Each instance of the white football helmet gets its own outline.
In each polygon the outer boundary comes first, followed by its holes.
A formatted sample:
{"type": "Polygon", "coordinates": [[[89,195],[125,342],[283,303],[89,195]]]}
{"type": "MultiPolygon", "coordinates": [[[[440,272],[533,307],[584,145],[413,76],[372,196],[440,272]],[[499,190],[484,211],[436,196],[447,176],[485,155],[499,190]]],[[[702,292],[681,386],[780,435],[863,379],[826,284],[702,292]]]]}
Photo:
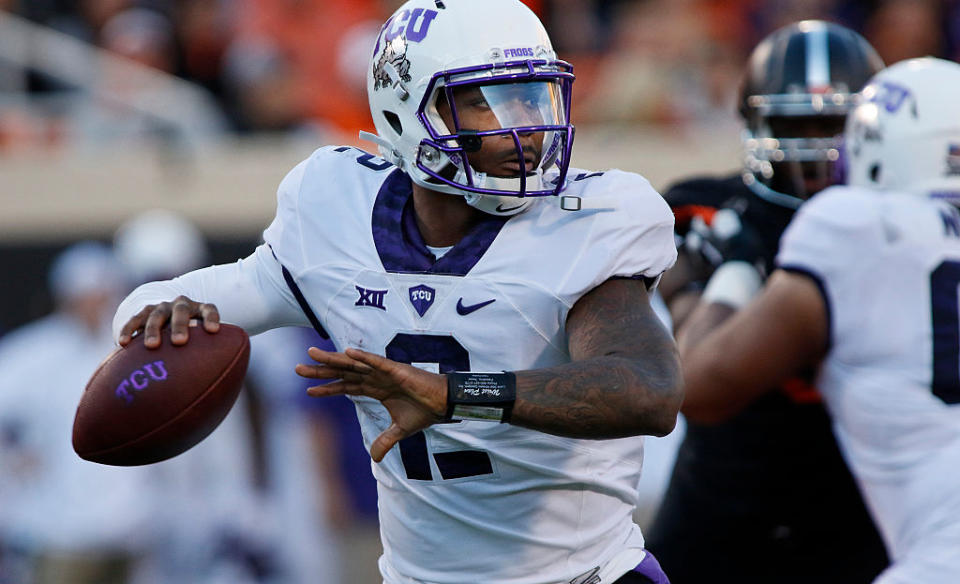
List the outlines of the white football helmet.
{"type": "Polygon", "coordinates": [[[848,117],[844,135],[849,184],[889,190],[898,190],[960,202],[960,64],[930,57],[901,61],[876,74],[862,91],[863,101],[848,117]]]}
{"type": "Polygon", "coordinates": [[[114,251],[126,270],[133,286],[152,280],[169,279],[199,268],[207,263],[209,252],[205,238],[199,228],[182,215],[166,209],[153,209],[142,212],[123,223],[114,234],[114,251]]]}
{"type": "Polygon", "coordinates": [[[531,203],[530,197],[558,195],[565,185],[574,131],[569,119],[571,87],[574,78],[570,64],[557,60],[548,36],[537,16],[518,0],[409,0],[381,27],[367,75],[369,101],[378,136],[361,132],[361,137],[377,142],[381,156],[407,173],[414,182],[431,190],[463,195],[469,204],[490,214],[509,216],[520,212],[531,203]],[[470,155],[480,150],[483,139],[511,137],[516,152],[507,153],[521,168],[512,176],[494,176],[478,171],[470,162],[470,155]],[[465,87],[478,89],[501,127],[493,129],[461,127],[453,92],[465,87]],[[520,136],[543,135],[538,153],[525,150],[520,136]],[[437,109],[438,98],[450,105],[454,128],[448,128],[437,109]],[[524,172],[525,161],[533,162],[534,170],[524,172]]]}

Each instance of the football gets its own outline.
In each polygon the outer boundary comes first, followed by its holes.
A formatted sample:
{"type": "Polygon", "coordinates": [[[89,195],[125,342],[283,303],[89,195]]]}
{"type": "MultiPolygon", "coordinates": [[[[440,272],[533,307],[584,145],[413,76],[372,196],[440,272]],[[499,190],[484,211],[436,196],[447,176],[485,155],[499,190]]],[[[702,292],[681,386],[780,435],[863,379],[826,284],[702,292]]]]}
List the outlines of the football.
{"type": "Polygon", "coordinates": [[[174,457],[197,444],[212,432],[227,415],[238,397],[249,361],[250,345],[248,335],[239,327],[221,322],[219,333],[211,334],[192,322],[189,339],[184,346],[171,345],[169,326],[163,330],[161,347],[147,350],[138,336],[126,347],[118,348],[105,359],[91,377],[81,397],[75,416],[72,441],[75,452],[83,459],[108,465],[127,466],[150,464],[174,457]]]}

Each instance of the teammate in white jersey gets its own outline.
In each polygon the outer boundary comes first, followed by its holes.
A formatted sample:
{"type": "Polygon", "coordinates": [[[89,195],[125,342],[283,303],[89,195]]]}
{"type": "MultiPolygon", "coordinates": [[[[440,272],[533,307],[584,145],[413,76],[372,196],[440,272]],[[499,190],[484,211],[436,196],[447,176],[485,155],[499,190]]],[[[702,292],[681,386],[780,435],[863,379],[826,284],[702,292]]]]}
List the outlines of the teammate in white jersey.
{"type": "MultiPolygon", "coordinates": [[[[875,582],[885,584],[952,584],[960,581],[960,312],[957,293],[960,282],[960,114],[960,64],[930,58],[901,62],[877,74],[862,92],[863,101],[848,118],[844,136],[849,165],[849,186],[830,188],[803,205],[783,237],[777,260],[779,267],[756,299],[704,338],[680,338],[689,406],[718,417],[731,415],[777,381],[809,365],[819,365],[818,383],[834,422],[835,433],[885,541],[893,563],[875,582]],[[723,394],[714,390],[717,386],[734,389],[723,394]]],[[[702,304],[690,318],[706,329],[725,318],[754,285],[743,275],[723,283],[714,303],[702,304]]]]}
{"type": "Polygon", "coordinates": [[[160,328],[169,324],[175,344],[187,342],[187,321],[198,316],[214,332],[221,318],[254,333],[277,326],[311,325],[331,337],[340,352],[309,351],[316,363],[297,366],[303,377],[340,380],[309,391],[314,397],[346,393],[354,399],[379,486],[379,505],[384,552],[379,565],[385,583],[595,584],[668,582],[631,518],[636,503],[644,435],[665,435],[673,428],[682,396],[677,349],[649,305],[648,293],[675,259],[672,212],[644,178],[622,171],[590,172],[569,168],[573,129],[570,124],[571,66],[557,59],[539,19],[517,0],[410,0],[381,29],[368,72],[369,96],[381,158],[350,147],[324,147],[293,169],[279,187],[277,216],[264,234],[265,244],[236,265],[212,267],[137,289],[120,307],[115,322],[118,341],[126,346],[139,329],[148,348],[158,345],[160,328]]]}

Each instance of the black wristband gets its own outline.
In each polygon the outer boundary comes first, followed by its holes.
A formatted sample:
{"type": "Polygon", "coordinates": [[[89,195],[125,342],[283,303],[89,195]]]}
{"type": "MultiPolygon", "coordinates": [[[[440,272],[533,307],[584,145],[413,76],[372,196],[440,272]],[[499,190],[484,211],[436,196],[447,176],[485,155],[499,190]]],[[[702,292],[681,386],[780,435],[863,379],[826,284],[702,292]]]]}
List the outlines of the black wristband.
{"type": "Polygon", "coordinates": [[[469,420],[495,421],[505,423],[509,422],[516,397],[516,379],[514,374],[510,372],[489,373],[481,372],[447,372],[447,402],[446,421],[469,420]]]}

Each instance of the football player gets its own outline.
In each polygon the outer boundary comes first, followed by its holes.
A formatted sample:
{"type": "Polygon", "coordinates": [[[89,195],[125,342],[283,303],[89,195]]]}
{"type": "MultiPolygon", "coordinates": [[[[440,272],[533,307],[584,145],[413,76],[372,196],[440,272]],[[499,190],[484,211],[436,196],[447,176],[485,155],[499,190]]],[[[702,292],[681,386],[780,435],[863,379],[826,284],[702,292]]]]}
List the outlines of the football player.
{"type": "Polygon", "coordinates": [[[690,411],[703,411],[716,420],[727,417],[792,375],[817,366],[817,383],[831,415],[836,435],[886,543],[893,564],[875,580],[876,584],[954,584],[960,574],[960,494],[956,470],[960,461],[960,391],[958,293],[960,278],[960,121],[960,64],[926,57],[898,63],[875,76],[863,91],[864,100],[850,115],[844,133],[850,185],[832,187],[803,206],[784,234],[776,260],[778,267],[754,301],[725,321],[732,307],[718,303],[703,304],[690,316],[691,324],[724,322],[705,337],[680,337],[690,411]]]}
{"type": "MultiPolygon", "coordinates": [[[[815,582],[867,583],[887,564],[883,546],[833,438],[827,414],[805,371],[798,374],[722,423],[710,419],[710,412],[685,405],[687,428],[664,500],[647,536],[648,543],[675,584],[710,582],[767,583],[815,582]]],[[[759,283],[772,268],[779,238],[798,206],[838,178],[839,143],[846,114],[853,107],[854,95],[882,64],[865,39],[842,26],[820,21],[801,21],[774,31],[755,48],[746,67],[740,98],[745,166],[730,177],[696,177],[676,184],[664,194],[676,214],[681,256],[660,285],[675,320],[677,333],[693,338],[700,332],[684,320],[703,292],[704,298],[746,303],[741,280],[759,283]]],[[[718,379],[711,389],[721,396],[726,389],[718,379]]]]}
{"type": "Polygon", "coordinates": [[[214,332],[221,318],[254,333],[277,326],[311,325],[330,337],[342,352],[309,351],[313,363],[297,366],[303,377],[339,380],[310,390],[313,396],[348,394],[354,400],[378,484],[383,555],[379,566],[386,584],[479,582],[520,584],[668,582],[632,520],[642,460],[643,435],[665,435],[674,427],[682,395],[676,347],[647,300],[659,277],[676,260],[672,212],[644,177],[621,171],[590,172],[569,167],[574,128],[570,123],[571,65],[557,59],[541,22],[518,0],[412,0],[400,7],[381,29],[368,70],[368,92],[380,157],[349,147],[323,147],[293,169],[279,186],[277,216],[264,234],[265,244],[236,265],[215,266],[135,290],[119,308],[115,321],[118,342],[128,345],[137,329],[148,347],[158,346],[160,328],[169,324],[175,343],[187,342],[187,320],[199,317],[214,332]]]}

